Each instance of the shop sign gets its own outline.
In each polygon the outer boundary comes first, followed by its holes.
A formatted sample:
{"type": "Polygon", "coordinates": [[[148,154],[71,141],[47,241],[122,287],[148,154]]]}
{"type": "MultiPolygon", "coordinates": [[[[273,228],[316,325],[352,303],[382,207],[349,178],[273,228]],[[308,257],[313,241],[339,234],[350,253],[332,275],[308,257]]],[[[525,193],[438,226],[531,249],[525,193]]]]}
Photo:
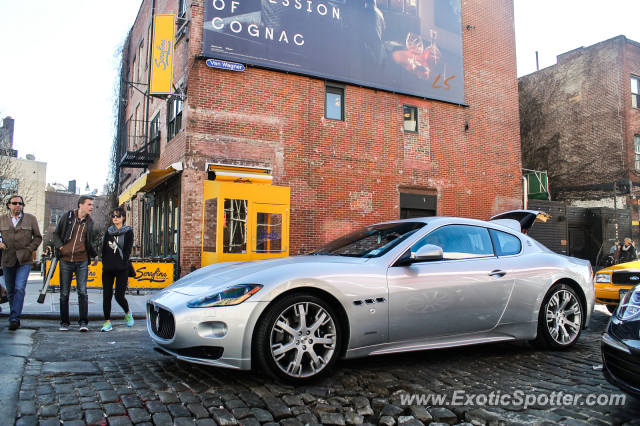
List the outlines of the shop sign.
{"type": "Polygon", "coordinates": [[[462,43],[461,0],[206,0],[203,28],[203,53],[205,57],[234,61],[401,93],[460,104],[464,104],[464,85],[462,43]]]}
{"type": "Polygon", "coordinates": [[[169,94],[173,94],[173,68],[175,15],[154,15],[152,50],[150,88],[150,95],[169,94]]]}

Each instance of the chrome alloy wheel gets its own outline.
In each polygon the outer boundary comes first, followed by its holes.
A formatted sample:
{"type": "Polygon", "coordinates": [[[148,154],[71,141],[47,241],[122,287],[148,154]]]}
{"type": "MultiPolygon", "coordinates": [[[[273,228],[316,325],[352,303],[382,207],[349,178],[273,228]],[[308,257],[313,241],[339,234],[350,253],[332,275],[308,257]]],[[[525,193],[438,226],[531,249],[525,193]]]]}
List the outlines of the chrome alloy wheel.
{"type": "Polygon", "coordinates": [[[559,290],[550,298],[546,308],[546,317],[548,330],[551,337],[558,343],[564,345],[568,344],[574,341],[580,333],[581,327],[581,318],[582,320],[580,305],[576,297],[573,293],[566,290],[559,290]]]}
{"type": "Polygon", "coordinates": [[[289,306],[281,313],[275,322],[270,334],[270,345],[273,358],[280,369],[289,376],[298,377],[309,377],[315,375],[325,368],[334,355],[337,340],[335,323],[333,319],[325,309],[315,303],[303,302],[289,306]]]}

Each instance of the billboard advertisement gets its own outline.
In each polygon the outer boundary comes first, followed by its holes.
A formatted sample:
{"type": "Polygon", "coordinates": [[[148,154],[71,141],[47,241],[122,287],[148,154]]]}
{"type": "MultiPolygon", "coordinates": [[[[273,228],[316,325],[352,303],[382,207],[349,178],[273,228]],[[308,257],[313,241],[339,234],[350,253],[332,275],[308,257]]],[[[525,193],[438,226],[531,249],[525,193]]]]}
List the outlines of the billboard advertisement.
{"type": "Polygon", "coordinates": [[[203,56],[272,68],[406,94],[464,104],[464,87],[460,0],[206,0],[203,39],[203,56]]]}

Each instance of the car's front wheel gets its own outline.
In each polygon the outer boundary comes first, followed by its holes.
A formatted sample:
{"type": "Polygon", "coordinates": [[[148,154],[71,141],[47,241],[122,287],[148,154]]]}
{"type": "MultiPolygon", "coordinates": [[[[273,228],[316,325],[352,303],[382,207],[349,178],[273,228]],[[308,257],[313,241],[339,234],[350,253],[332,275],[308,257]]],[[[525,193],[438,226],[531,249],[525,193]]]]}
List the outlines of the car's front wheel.
{"type": "Polygon", "coordinates": [[[267,309],[257,331],[255,352],[262,367],[273,376],[293,384],[301,384],[311,381],[328,372],[337,359],[341,344],[341,330],[338,318],[331,307],[323,300],[311,294],[293,294],[277,301],[267,309]]]}
{"type": "Polygon", "coordinates": [[[569,348],[577,342],[582,330],[582,304],[576,292],[569,286],[565,284],[560,283],[554,285],[549,291],[544,299],[539,313],[537,337],[532,343],[540,347],[560,350],[569,348]]]}

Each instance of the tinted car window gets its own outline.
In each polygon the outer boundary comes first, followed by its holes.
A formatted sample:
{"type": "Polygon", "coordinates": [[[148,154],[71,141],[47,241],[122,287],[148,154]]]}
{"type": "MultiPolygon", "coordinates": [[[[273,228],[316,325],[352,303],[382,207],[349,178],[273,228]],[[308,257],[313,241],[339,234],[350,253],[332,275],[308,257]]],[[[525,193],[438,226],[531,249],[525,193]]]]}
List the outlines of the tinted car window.
{"type": "Polygon", "coordinates": [[[494,256],[494,252],[488,230],[481,227],[462,225],[449,225],[437,229],[430,233],[412,247],[411,251],[415,252],[421,247],[427,244],[435,245],[443,248],[444,260],[457,259],[463,259],[494,256]]]}
{"type": "Polygon", "coordinates": [[[521,250],[521,244],[520,239],[512,235],[499,231],[491,230],[491,234],[493,238],[495,244],[495,248],[498,256],[505,256],[518,254],[521,250]]]}
{"type": "Polygon", "coordinates": [[[323,246],[309,253],[309,255],[331,255],[366,258],[382,256],[397,245],[426,225],[426,223],[420,222],[402,222],[396,223],[374,225],[360,229],[326,244],[323,246]]]}

